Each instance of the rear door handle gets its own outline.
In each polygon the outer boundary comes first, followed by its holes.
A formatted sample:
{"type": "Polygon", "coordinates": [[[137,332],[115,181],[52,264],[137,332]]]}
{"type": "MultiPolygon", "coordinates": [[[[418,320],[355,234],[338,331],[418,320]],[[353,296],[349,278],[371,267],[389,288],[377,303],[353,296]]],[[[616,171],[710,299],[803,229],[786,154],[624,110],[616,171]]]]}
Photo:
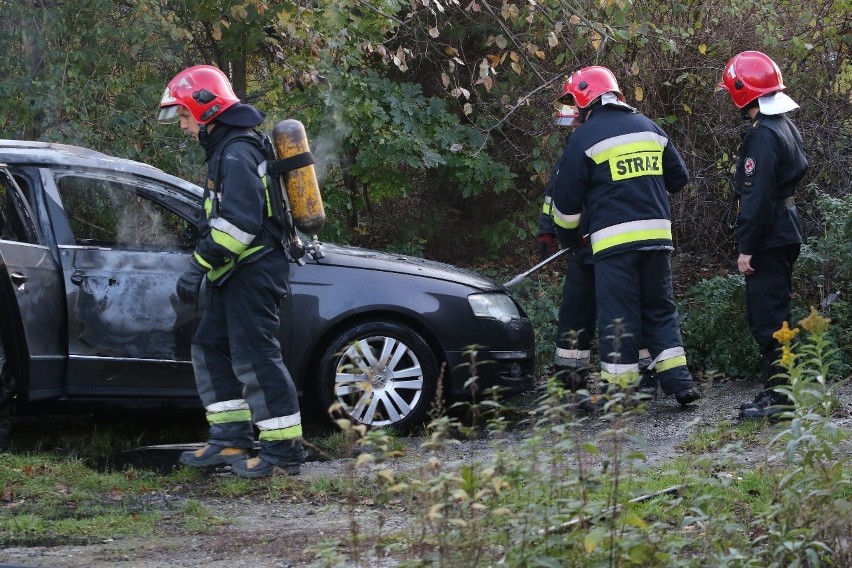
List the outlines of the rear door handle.
{"type": "Polygon", "coordinates": [[[76,273],[76,272],[71,275],[70,280],[73,284],[78,286],[82,285],[83,280],[83,276],[79,273],[76,273]]]}
{"type": "Polygon", "coordinates": [[[11,273],[11,279],[14,284],[18,286],[24,285],[28,280],[28,276],[22,273],[18,272],[11,273]]]}

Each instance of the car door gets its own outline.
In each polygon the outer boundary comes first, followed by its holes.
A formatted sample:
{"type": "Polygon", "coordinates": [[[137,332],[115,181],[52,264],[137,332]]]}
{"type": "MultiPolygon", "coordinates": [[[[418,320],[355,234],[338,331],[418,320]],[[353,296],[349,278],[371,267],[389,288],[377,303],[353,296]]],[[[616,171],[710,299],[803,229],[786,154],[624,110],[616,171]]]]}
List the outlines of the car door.
{"type": "Polygon", "coordinates": [[[56,170],[52,178],[74,241],[59,245],[66,295],[68,326],[68,371],[67,390],[69,397],[174,398],[196,397],[190,358],[190,342],[200,314],[198,307],[180,303],[174,292],[177,279],[187,266],[197,232],[187,213],[186,201],[182,202],[175,188],[137,177],[87,171],[56,170]],[[184,203],[180,214],[170,205],[184,203]]]}
{"type": "Polygon", "coordinates": [[[26,185],[22,188],[7,168],[0,166],[0,308],[2,312],[2,336],[6,358],[14,366],[20,389],[21,396],[30,400],[61,396],[64,376],[65,350],[63,338],[64,299],[61,270],[49,248],[42,241],[42,237],[36,226],[30,200],[32,188],[26,185]]]}

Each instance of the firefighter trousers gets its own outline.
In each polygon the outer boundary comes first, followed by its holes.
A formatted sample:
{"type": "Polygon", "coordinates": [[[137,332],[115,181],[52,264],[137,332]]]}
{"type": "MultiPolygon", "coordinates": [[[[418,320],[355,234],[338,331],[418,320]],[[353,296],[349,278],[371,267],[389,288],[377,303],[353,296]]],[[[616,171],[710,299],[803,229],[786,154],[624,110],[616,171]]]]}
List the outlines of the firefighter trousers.
{"type": "Polygon", "coordinates": [[[584,382],[590,362],[592,340],[595,334],[596,320],[594,265],[589,262],[591,252],[587,250],[579,250],[568,262],[564,277],[557,329],[555,360],[556,368],[565,368],[579,372],[576,382],[584,382]]]}
{"type": "Polygon", "coordinates": [[[639,358],[640,342],[649,350],[652,359],[649,369],[654,371],[664,394],[674,394],[694,387],[694,383],[687,366],[676,305],[673,298],[670,250],[636,250],[595,259],[595,291],[597,302],[597,318],[602,380],[624,387],[635,385],[639,382],[639,358]]]}
{"type": "Polygon", "coordinates": [[[747,321],[753,337],[757,343],[761,357],[763,381],[768,389],[787,382],[786,377],[774,377],[778,373],[785,371],[774,363],[780,356],[779,350],[780,344],[773,337],[774,332],[781,328],[784,321],[790,322],[791,314],[792,274],[794,265],[799,255],[801,245],[793,244],[757,252],[752,256],[751,263],[754,273],[745,277],[746,287],[747,321]]]}
{"type": "Polygon", "coordinates": [[[289,290],[289,263],[283,250],[274,249],[253,262],[239,266],[223,285],[206,289],[207,306],[193,340],[192,359],[199,396],[206,410],[209,427],[208,443],[233,447],[252,448],[254,438],[253,424],[259,429],[260,457],[266,461],[281,466],[303,462],[301,418],[296,387],[283,361],[278,336],[281,310],[289,290]]]}

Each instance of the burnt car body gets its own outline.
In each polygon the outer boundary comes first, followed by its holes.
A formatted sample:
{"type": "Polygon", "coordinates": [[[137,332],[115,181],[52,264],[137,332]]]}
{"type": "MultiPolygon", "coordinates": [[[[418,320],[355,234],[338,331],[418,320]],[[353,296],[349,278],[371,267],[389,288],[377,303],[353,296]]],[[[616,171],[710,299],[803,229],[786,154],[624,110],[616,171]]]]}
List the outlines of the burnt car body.
{"type": "MultiPolygon", "coordinates": [[[[37,408],[47,402],[54,406],[167,407],[198,405],[190,359],[190,342],[202,309],[179,302],[174,292],[201,228],[201,188],[151,166],[68,145],[0,140],[0,399],[0,407],[37,408]]],[[[454,398],[468,396],[473,360],[477,388],[501,387],[510,392],[524,391],[533,383],[534,340],[531,323],[503,286],[472,272],[421,259],[322,243],[322,254],[291,265],[291,293],[287,298],[279,338],[286,363],[302,395],[326,407],[335,402],[355,421],[371,425],[410,428],[423,421],[438,391],[454,398]]]]}

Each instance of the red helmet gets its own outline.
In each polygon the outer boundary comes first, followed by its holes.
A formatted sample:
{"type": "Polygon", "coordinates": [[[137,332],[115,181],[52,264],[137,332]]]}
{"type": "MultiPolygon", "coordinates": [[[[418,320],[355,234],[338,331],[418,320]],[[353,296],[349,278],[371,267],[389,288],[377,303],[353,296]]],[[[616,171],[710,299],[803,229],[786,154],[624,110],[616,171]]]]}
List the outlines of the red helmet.
{"type": "Polygon", "coordinates": [[[178,121],[177,111],[180,106],[185,107],[192,115],[199,124],[207,124],[231,106],[239,102],[227,77],[222,71],[215,67],[207,65],[197,65],[186,69],[178,73],[168,84],[161,99],[158,121],[162,123],[173,123],[178,121]]]}
{"type": "Polygon", "coordinates": [[[728,90],[735,107],[743,108],[756,99],[762,96],[786,89],[783,83],[781,71],[774,61],[766,55],[757,51],[745,51],[729,59],[724,69],[721,80],[716,87],[728,90]]]}
{"type": "Polygon", "coordinates": [[[613,92],[617,94],[619,100],[624,101],[624,97],[620,90],[615,76],[608,68],[600,66],[588,66],[572,73],[564,84],[562,93],[556,102],[586,109],[596,98],[608,92],[613,92]]]}

